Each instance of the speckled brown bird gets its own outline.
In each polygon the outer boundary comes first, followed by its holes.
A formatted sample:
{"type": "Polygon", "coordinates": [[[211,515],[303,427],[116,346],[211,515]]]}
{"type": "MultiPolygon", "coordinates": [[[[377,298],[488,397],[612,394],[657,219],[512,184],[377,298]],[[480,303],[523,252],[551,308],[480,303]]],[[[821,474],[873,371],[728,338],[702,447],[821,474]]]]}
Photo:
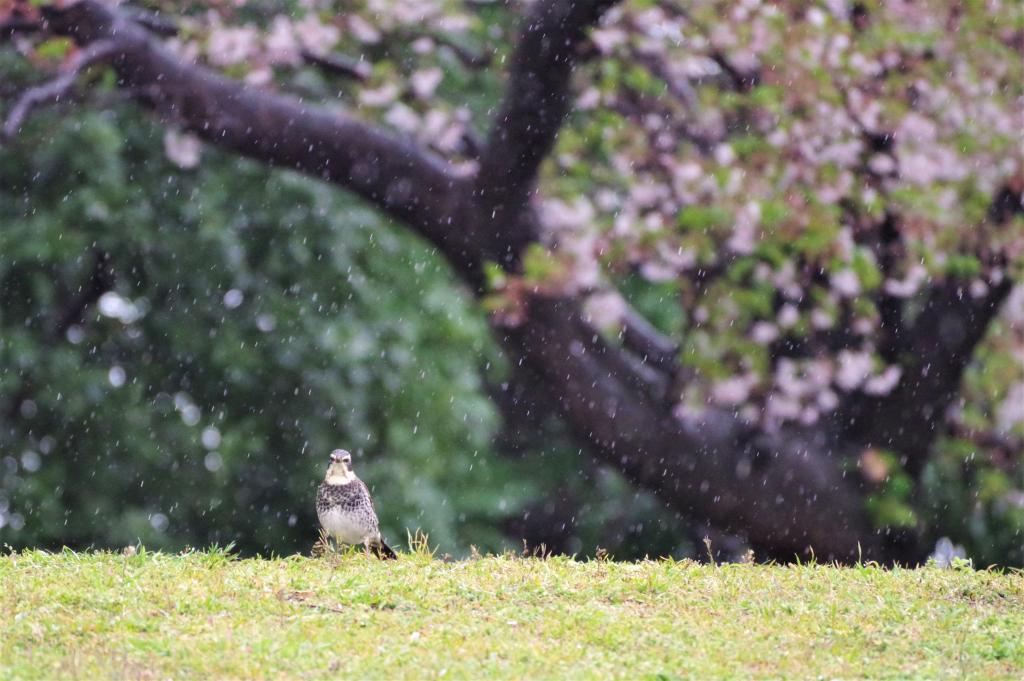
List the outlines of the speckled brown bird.
{"type": "Polygon", "coordinates": [[[353,545],[362,544],[379,559],[396,559],[396,554],[384,541],[379,530],[379,523],[369,491],[366,486],[353,472],[351,453],[342,449],[335,449],[330,456],[330,461],[324,481],[318,488],[316,505],[318,518],[325,531],[338,542],[353,545]]]}

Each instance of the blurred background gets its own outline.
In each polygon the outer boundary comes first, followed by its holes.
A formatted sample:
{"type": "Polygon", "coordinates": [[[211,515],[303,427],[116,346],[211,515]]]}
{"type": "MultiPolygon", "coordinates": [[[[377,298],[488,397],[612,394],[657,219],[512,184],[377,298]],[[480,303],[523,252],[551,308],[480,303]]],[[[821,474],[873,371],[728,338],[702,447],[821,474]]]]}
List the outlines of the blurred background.
{"type": "MultiPolygon", "coordinates": [[[[117,89],[109,69],[87,72],[72,98],[36,112],[0,150],[0,546],[86,549],[134,544],[169,550],[233,542],[244,555],[307,552],[317,536],[313,497],[332,448],[347,447],[376,500],[386,538],[402,545],[407,530],[423,530],[444,554],[540,546],[586,556],[604,548],[619,558],[702,555],[705,535],[723,552],[740,555],[744,541],[690,520],[587,454],[550,412],[524,414],[505,404],[510,369],[490,330],[491,304],[480,305],[433,248],[338,188],[223,153],[155,118],[117,89]]],[[[684,3],[630,2],[615,10],[593,35],[575,87],[579,101],[541,177],[548,223],[562,226],[561,252],[588,250],[592,265],[659,329],[679,342],[684,365],[700,377],[679,404],[714,403],[775,424],[812,417],[805,406],[767,398],[780,384],[778,345],[804,348],[793,361],[824,357],[815,344],[822,327],[877,336],[879,309],[871,293],[887,287],[909,301],[934,279],[962,276],[966,287],[1021,273],[1020,54],[1024,24],[1020,10],[994,3],[684,3]],[[899,213],[909,242],[890,272],[857,223],[899,213]],[[900,134],[867,147],[852,121],[900,134]],[[715,279],[696,287],[689,274],[717,253],[715,279]],[[995,196],[1016,190],[1005,220],[991,218],[995,196]],[[792,305],[776,304],[777,292],[792,284],[804,290],[792,305]]],[[[505,61],[526,3],[158,3],[138,5],[178,23],[170,47],[249,83],[333,106],[343,105],[466,165],[502,94],[505,61]],[[309,50],[351,59],[358,77],[328,70],[296,55],[309,50]]],[[[871,459],[887,482],[871,501],[878,526],[926,527],[931,542],[946,536],[979,563],[1024,564],[1024,475],[1020,463],[1024,413],[1024,296],[1017,287],[982,332],[925,471],[914,481],[899,472],[897,451],[871,459]]],[[[19,92],[50,77],[74,48],[66,39],[10,34],[0,43],[0,113],[8,113],[19,92]]],[[[828,346],[830,382],[842,386],[862,345],[828,346]]],[[[861,381],[886,391],[885,367],[870,350],[861,381]]],[[[589,300],[594,318],[615,313],[617,297],[589,300]]]]}

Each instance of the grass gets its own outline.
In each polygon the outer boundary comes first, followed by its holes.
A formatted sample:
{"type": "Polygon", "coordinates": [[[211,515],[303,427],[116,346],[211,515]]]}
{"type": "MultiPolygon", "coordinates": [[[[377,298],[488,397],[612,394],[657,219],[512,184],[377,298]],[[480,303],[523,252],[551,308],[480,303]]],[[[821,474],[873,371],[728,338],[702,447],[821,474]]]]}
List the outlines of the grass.
{"type": "Polygon", "coordinates": [[[26,552],[0,556],[0,678],[306,678],[345,675],[358,678],[623,678],[635,679],[791,677],[853,678],[1024,678],[1024,574],[964,569],[884,569],[876,567],[713,565],[668,561],[625,563],[503,556],[445,563],[422,551],[383,563],[360,554],[236,560],[221,549],[184,555],[26,552]]]}

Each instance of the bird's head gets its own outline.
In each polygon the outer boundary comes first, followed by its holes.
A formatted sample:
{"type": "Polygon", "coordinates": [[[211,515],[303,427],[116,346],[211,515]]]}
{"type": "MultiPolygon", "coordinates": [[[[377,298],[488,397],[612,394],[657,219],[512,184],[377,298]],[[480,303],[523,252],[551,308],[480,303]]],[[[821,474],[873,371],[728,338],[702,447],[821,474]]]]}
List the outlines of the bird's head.
{"type": "Polygon", "coordinates": [[[325,478],[325,481],[330,484],[348,484],[356,477],[352,469],[352,457],[350,453],[343,449],[336,449],[330,453],[330,461],[325,478]]]}

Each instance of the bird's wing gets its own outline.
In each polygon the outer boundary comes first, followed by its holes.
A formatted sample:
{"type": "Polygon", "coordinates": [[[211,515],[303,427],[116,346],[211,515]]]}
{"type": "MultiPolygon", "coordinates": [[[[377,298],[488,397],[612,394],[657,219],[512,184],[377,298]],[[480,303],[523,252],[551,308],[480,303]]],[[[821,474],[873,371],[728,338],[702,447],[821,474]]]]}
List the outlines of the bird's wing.
{"type": "Polygon", "coordinates": [[[379,523],[372,497],[367,486],[365,484],[361,479],[357,478],[358,485],[360,486],[362,491],[369,506],[370,514],[373,526],[375,529],[379,528],[379,523]]]}

